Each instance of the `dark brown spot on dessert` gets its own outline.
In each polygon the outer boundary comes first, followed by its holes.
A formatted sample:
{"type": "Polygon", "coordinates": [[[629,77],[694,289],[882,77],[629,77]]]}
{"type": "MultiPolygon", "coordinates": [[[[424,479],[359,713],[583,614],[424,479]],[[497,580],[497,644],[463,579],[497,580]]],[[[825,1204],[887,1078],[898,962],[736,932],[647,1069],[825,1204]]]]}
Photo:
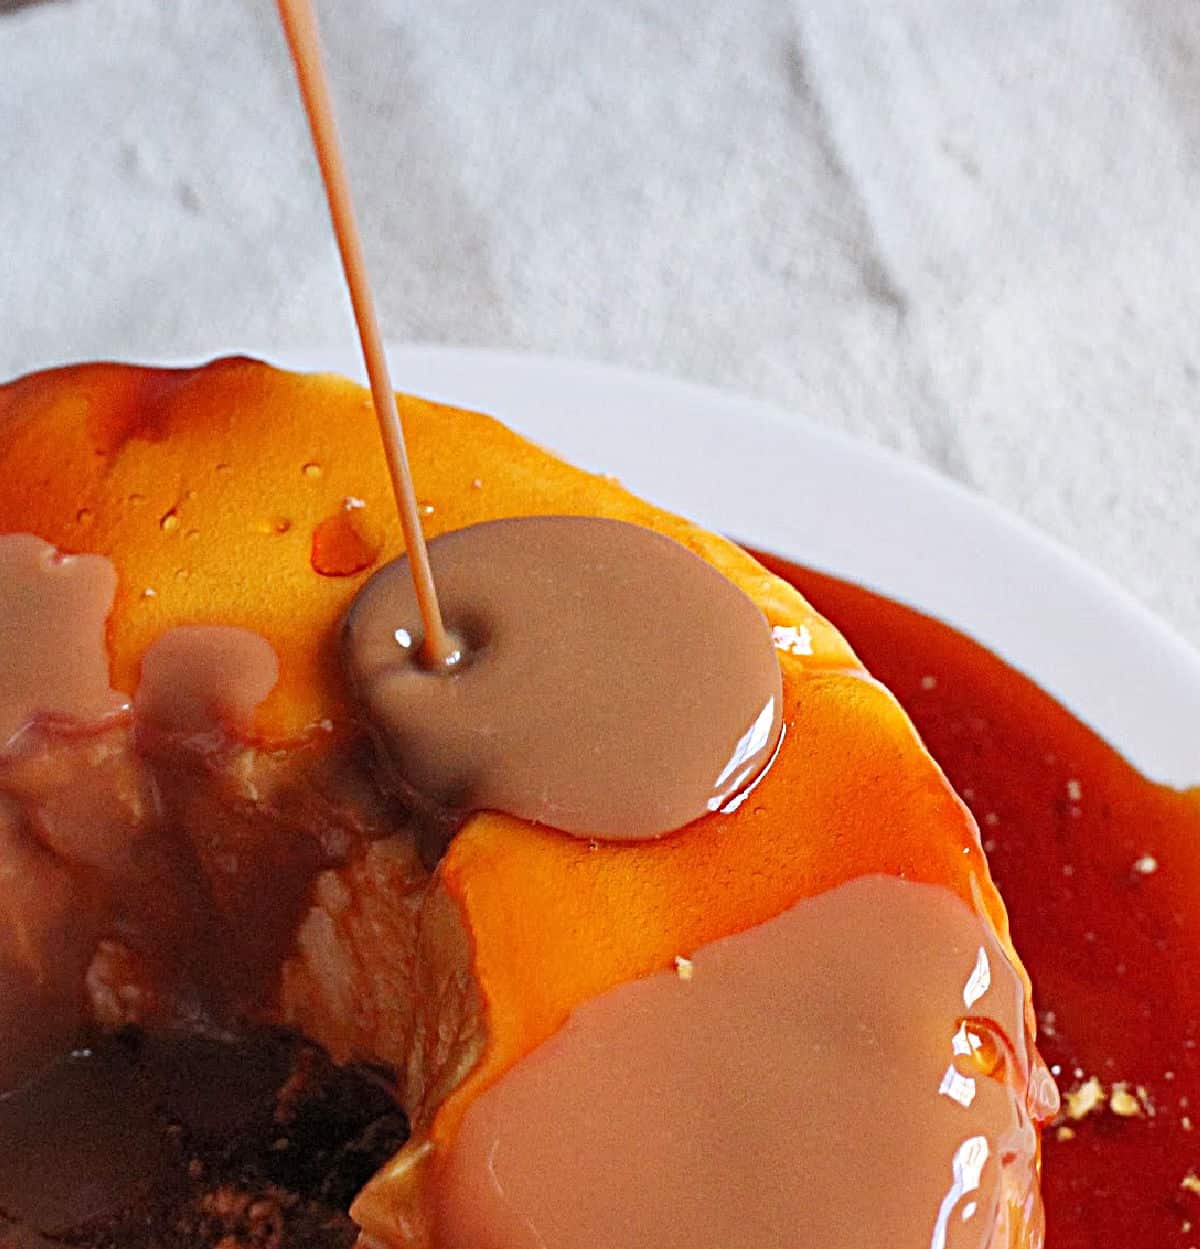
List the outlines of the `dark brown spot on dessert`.
{"type": "Polygon", "coordinates": [[[364,514],[364,509],[351,500],[336,512],[322,521],[314,528],[311,539],[310,561],[315,572],[323,576],[338,577],[351,576],[366,570],[374,564],[382,550],[383,538],[364,514]]]}

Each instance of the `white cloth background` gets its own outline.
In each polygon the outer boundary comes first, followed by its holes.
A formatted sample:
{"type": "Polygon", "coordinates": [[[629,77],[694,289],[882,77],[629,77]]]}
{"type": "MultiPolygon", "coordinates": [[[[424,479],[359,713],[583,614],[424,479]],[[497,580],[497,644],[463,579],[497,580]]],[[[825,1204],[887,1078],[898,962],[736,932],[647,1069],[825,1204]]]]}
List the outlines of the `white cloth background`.
{"type": "MultiPolygon", "coordinates": [[[[1005,504],[1082,552],[1200,644],[1200,5],[1193,0],[766,0],[321,0],[326,41],[385,325],[390,338],[532,349],[644,367],[747,392],[917,456],[1005,504]]],[[[235,345],[251,350],[349,341],[349,314],[295,91],[270,0],[0,0],[0,377],[66,358],[196,356],[235,345]]]]}

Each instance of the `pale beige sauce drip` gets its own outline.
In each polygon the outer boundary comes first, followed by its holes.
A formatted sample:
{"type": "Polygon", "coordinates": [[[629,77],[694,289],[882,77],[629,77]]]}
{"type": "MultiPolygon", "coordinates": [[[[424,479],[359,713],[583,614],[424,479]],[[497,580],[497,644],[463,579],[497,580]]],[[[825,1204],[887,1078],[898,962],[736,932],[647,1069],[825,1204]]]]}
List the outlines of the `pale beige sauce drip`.
{"type": "Polygon", "coordinates": [[[153,1093],[134,1077],[134,1064],[122,1062],[120,1045],[113,1045],[105,1057],[108,1061],[93,1063],[82,1057],[61,1059],[32,1085],[0,1100],[0,1207],[8,1217],[48,1235],[65,1233],[137,1199],[144,1200],[164,1144],[154,1133],[153,1093]]]}
{"type": "Polygon", "coordinates": [[[423,623],[423,660],[435,668],[451,662],[456,648],[444,629],[437,591],[429,563],[404,438],[375,309],[339,139],[328,81],[323,67],[316,15],[309,0],[279,0],[278,7],[292,56],[326,192],[334,230],[351,299],[409,559],[410,574],[423,623]]]}
{"type": "Polygon", "coordinates": [[[864,877],[797,905],[774,920],[694,952],[688,980],[669,970],[617,988],[577,1009],[565,1027],[473,1102],[437,1170],[434,1222],[437,1249],[882,1249],[973,1249],[1006,1244],[1010,1201],[1040,1221],[1035,1178],[1036,1137],[1029,1111],[1044,1115],[1053,1086],[1026,1044],[1022,984],[984,923],[948,890],[884,877],[864,877]],[[975,1037],[984,1061],[971,1058],[975,1037]]]}
{"type": "Polygon", "coordinates": [[[67,726],[74,724],[94,725],[128,709],[128,698],[110,688],[104,626],[116,589],[116,573],[108,559],[92,555],[63,556],[51,545],[30,534],[0,534],[0,753],[35,720],[51,720],[67,726]]]}
{"type": "MultiPolygon", "coordinates": [[[[447,629],[427,547],[367,273],[310,0],[277,0],[295,66],[355,315],[408,553],[385,573],[386,594],[373,582],[371,627],[391,648],[384,662],[395,668],[395,635],[401,627],[416,640],[402,658],[439,676],[465,662],[475,670],[458,685],[439,687],[418,680],[386,683],[399,697],[379,697],[378,658],[364,659],[355,640],[348,647],[349,669],[391,757],[408,785],[439,803],[465,807],[490,806],[587,836],[659,836],[713,809],[759,771],[777,742],[779,727],[778,673],[758,613],[747,600],[731,613],[738,622],[715,633],[729,648],[722,654],[686,617],[700,583],[728,607],[741,594],[712,573],[706,577],[664,557],[648,540],[629,559],[650,558],[654,584],[622,598],[603,618],[616,632],[607,640],[543,567],[534,552],[505,551],[505,574],[526,577],[526,584],[501,599],[482,564],[461,563],[471,583],[456,591],[455,612],[488,631],[499,624],[506,638],[520,631],[527,640],[513,648],[521,667],[491,654],[470,656],[471,630],[447,629]],[[754,675],[745,697],[759,698],[765,673],[774,693],[758,702],[749,721],[740,718],[742,701],[725,692],[739,677],[754,675]],[[687,715],[669,705],[671,677],[686,684],[687,715]],[[684,605],[668,598],[690,581],[684,605]],[[403,589],[392,585],[398,568],[411,584],[403,589]],[[652,726],[655,696],[662,707],[661,723],[652,726]],[[723,756],[709,776],[714,746],[723,756]],[[413,605],[421,626],[400,608],[413,605]],[[419,705],[428,727],[412,714],[419,705]],[[708,667],[687,667],[702,658],[708,667]]],[[[581,542],[555,571],[568,578],[587,553],[581,542]]],[[[588,614],[598,611],[604,588],[589,585],[588,614]]],[[[365,618],[360,605],[351,620],[365,618]]]]}
{"type": "Polygon", "coordinates": [[[464,640],[467,656],[453,674],[432,674],[418,661],[420,617],[403,560],[384,567],[360,592],[346,622],[343,643],[344,666],[399,782],[438,804],[461,810],[493,808],[581,836],[618,839],[657,837],[721,807],[763,771],[779,741],[782,683],[766,618],[746,595],[704,561],[670,538],[625,522],[587,517],[531,517],[490,522],[440,536],[429,545],[449,624],[464,640]]]}
{"type": "Polygon", "coordinates": [[[166,632],[145,652],[135,702],[135,711],[138,721],[159,731],[188,734],[228,730],[247,732],[254,714],[278,680],[278,662],[272,647],[262,636],[243,629],[221,626],[180,626],[166,632]]]}

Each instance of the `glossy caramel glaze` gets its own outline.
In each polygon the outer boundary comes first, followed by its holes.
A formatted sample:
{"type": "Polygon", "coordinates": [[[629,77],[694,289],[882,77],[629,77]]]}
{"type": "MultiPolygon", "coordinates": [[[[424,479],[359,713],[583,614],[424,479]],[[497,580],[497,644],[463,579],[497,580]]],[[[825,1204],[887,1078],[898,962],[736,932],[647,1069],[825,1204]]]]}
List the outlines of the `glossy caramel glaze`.
{"type": "Polygon", "coordinates": [[[1039,1020],[1039,1047],[1064,1093],[1063,1112],[1044,1137],[1043,1191],[1049,1249],[1189,1249],[1200,1242],[1200,983],[1195,971],[1200,944],[1200,793],[1178,791],[1147,781],[1090,730],[1030,681],[968,638],[932,619],[852,585],[767,557],[759,558],[788,579],[845,634],[865,663],[899,697],[932,752],[978,819],[993,872],[1006,898],[1014,938],[1033,981],[1039,1020]]]}

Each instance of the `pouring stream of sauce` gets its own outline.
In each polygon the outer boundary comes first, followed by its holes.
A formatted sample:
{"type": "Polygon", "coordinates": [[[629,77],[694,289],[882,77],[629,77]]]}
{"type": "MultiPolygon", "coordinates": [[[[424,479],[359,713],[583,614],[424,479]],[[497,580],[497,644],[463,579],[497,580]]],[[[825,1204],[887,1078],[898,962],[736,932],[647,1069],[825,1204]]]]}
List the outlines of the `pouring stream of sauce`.
{"type": "Polygon", "coordinates": [[[454,664],[459,653],[443,622],[422,528],[405,442],[369,281],[334,114],[330,89],[323,66],[317,22],[311,0],[278,0],[279,15],[289,44],[327,196],[333,226],[350,295],[403,532],[415,594],[424,628],[421,646],[423,662],[432,669],[454,664]]]}

